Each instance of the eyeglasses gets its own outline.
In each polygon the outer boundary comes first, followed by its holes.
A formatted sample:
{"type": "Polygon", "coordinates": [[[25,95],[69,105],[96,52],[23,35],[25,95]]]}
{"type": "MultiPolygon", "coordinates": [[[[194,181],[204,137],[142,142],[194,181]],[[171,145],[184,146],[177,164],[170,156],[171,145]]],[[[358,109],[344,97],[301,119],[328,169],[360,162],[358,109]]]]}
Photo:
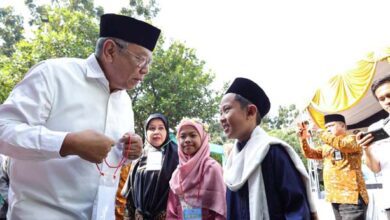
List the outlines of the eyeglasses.
{"type": "MultiPolygon", "coordinates": [[[[136,64],[137,67],[141,69],[145,68],[150,66],[152,62],[152,59],[144,58],[146,57],[140,56],[138,55],[133,52],[132,52],[127,49],[124,49],[125,53],[126,53],[136,59],[132,59],[136,64]]],[[[125,48],[125,46],[115,40],[112,41],[120,48],[123,49],[125,48]]]]}

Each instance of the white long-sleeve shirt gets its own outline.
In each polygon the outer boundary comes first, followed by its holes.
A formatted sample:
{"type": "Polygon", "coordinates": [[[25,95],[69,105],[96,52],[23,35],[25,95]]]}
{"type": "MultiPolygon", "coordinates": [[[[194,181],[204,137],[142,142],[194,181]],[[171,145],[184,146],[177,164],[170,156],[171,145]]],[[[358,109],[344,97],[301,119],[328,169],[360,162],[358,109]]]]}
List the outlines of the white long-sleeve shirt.
{"type": "MultiPolygon", "coordinates": [[[[380,170],[383,188],[381,190],[380,202],[380,206],[385,209],[390,208],[390,167],[390,138],[386,138],[375,142],[369,147],[372,148],[372,153],[379,162],[380,163],[381,171],[380,170]]],[[[383,127],[385,123],[385,119],[383,119],[369,126],[368,131],[371,131],[383,127]]],[[[389,129],[390,123],[385,124],[385,130],[388,131],[389,129]]]]}
{"type": "MultiPolygon", "coordinates": [[[[118,141],[126,132],[134,131],[134,121],[131,101],[126,91],[118,91],[110,94],[108,82],[93,53],[86,59],[65,58],[48,60],[40,63],[33,67],[13,90],[8,98],[0,107],[0,153],[13,157],[10,164],[10,194],[8,219],[92,219],[99,199],[97,195],[102,178],[99,173],[95,164],[74,156],[61,157],[58,152],[67,133],[91,129],[102,133],[118,141]]],[[[121,157],[121,149],[114,147],[107,157],[108,163],[117,165],[121,157]]],[[[103,172],[113,172],[113,170],[102,164],[103,172]]]]}

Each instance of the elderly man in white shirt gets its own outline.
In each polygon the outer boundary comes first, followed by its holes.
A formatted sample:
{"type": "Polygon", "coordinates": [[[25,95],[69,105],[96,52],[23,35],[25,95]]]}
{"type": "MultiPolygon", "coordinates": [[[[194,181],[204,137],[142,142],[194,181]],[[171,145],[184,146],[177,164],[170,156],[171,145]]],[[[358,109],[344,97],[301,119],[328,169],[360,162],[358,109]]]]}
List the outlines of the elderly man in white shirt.
{"type": "Polygon", "coordinates": [[[130,17],[112,14],[106,14],[101,17],[100,33],[95,52],[86,59],[65,58],[46,60],[34,66],[13,90],[6,101],[0,107],[0,153],[13,157],[9,166],[10,183],[10,191],[8,219],[114,219],[115,194],[117,189],[120,167],[128,159],[134,159],[142,153],[142,138],[134,132],[134,121],[131,100],[126,91],[135,87],[148,72],[153,50],[160,34],[160,30],[154,26],[130,17]]]}
{"type": "MultiPolygon", "coordinates": [[[[365,162],[368,167],[375,173],[382,172],[382,182],[383,186],[381,195],[387,195],[382,198],[383,204],[380,205],[385,209],[388,219],[390,220],[390,199],[389,194],[390,196],[390,138],[386,133],[390,134],[390,117],[377,122],[371,125],[368,129],[368,131],[372,131],[378,129],[383,128],[385,132],[382,131],[380,136],[371,134],[369,132],[366,136],[361,132],[357,134],[357,138],[358,144],[362,146],[365,152],[365,162]]],[[[372,93],[376,98],[383,109],[389,113],[390,113],[390,73],[386,76],[373,82],[371,89],[372,93]]]]}

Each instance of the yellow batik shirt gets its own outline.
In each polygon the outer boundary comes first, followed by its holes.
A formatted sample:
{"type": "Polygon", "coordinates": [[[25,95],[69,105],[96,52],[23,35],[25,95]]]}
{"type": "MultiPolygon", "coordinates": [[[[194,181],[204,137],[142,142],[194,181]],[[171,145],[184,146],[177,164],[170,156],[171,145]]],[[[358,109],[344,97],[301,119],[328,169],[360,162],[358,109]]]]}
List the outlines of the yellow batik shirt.
{"type": "Polygon", "coordinates": [[[357,145],[355,135],[349,135],[335,136],[328,132],[325,131],[321,133],[320,137],[324,144],[323,146],[316,148],[310,148],[307,139],[302,139],[300,144],[305,157],[312,159],[323,160],[323,176],[325,188],[326,201],[333,203],[352,204],[357,204],[359,193],[367,205],[368,203],[368,196],[361,168],[362,160],[362,148],[357,145]]]}

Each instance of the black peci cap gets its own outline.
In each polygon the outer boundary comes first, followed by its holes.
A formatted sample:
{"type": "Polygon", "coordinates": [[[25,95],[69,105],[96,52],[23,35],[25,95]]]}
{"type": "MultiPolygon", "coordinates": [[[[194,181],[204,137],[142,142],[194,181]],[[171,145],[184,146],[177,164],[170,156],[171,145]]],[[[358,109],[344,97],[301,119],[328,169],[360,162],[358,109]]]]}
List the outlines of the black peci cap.
{"type": "Polygon", "coordinates": [[[121,39],[125,41],[139,45],[153,51],[159,37],[161,30],[147,23],[127,16],[114,14],[105,14],[101,16],[100,27],[100,32],[99,37],[112,37],[121,39]]]}
{"type": "Polygon", "coordinates": [[[236,78],[228,89],[225,94],[229,93],[233,93],[238,94],[245,98],[254,104],[257,108],[260,114],[261,118],[262,118],[269,112],[270,108],[271,105],[268,97],[261,87],[259,86],[254,82],[248,79],[238,77],[240,78],[236,78]]]}
{"type": "Polygon", "coordinates": [[[345,117],[343,115],[337,114],[329,114],[324,116],[325,124],[332,122],[341,122],[345,123],[346,121],[345,122],[345,117]]]}

